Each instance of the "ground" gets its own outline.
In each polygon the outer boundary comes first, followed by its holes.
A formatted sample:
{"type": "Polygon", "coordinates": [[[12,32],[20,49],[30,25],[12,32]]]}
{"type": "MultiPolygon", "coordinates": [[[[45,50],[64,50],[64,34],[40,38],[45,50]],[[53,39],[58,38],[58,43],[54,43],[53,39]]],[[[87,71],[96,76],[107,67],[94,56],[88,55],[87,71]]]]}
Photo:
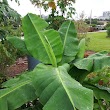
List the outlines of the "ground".
{"type": "Polygon", "coordinates": [[[7,73],[6,73],[8,77],[13,77],[27,70],[28,70],[28,66],[27,57],[23,57],[25,58],[18,58],[15,63],[16,64],[14,64],[7,68],[7,73]]]}
{"type": "Polygon", "coordinates": [[[88,33],[86,38],[86,42],[87,46],[86,45],[86,50],[91,50],[96,52],[103,51],[103,50],[109,52],[110,52],[110,44],[109,46],[110,42],[110,38],[108,36],[107,38],[107,33],[105,32],[91,32],[93,33],[88,33]]]}

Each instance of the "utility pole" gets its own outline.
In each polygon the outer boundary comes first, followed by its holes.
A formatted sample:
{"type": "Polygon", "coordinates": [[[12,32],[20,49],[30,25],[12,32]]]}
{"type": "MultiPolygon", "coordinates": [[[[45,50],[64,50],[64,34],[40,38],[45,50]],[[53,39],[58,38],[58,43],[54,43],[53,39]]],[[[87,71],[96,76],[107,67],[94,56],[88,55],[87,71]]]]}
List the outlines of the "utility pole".
{"type": "Polygon", "coordinates": [[[91,24],[92,15],[92,11],[91,9],[90,16],[90,26],[91,24]]]}

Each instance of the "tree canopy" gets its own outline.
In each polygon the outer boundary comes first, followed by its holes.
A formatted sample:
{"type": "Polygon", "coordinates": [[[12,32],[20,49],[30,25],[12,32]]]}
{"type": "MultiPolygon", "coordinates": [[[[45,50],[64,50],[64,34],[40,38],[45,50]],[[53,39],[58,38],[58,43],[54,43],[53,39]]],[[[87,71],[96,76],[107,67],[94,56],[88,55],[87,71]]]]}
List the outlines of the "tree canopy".
{"type": "Polygon", "coordinates": [[[0,39],[3,41],[4,38],[5,40],[6,34],[9,34],[12,33],[10,34],[14,33],[15,30],[19,27],[21,19],[20,16],[21,15],[16,12],[18,11],[16,11],[10,7],[7,0],[4,0],[0,1],[0,23],[1,21],[0,26],[0,39]]]}

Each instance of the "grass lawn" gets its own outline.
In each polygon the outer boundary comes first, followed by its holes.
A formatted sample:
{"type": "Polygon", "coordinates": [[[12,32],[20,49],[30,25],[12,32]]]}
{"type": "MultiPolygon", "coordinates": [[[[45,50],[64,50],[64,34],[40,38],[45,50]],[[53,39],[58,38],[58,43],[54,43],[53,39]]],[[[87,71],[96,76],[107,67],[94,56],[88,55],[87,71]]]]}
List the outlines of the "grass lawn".
{"type": "Polygon", "coordinates": [[[110,52],[110,38],[106,38],[107,34],[106,32],[92,32],[94,33],[89,33],[87,34],[87,38],[90,38],[90,42],[86,43],[89,45],[86,47],[86,50],[91,50],[96,52],[105,50],[106,51],[110,52]]]}

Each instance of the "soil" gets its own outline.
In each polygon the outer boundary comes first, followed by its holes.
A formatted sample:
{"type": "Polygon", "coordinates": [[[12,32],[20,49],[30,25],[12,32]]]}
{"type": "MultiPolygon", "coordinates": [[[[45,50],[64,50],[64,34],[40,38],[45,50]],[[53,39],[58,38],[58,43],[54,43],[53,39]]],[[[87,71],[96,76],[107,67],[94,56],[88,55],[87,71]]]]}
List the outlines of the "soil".
{"type": "Polygon", "coordinates": [[[28,66],[27,57],[23,57],[25,58],[18,58],[15,63],[16,64],[14,64],[9,67],[7,67],[7,70],[6,75],[9,77],[13,77],[23,72],[28,70],[28,66]]]}
{"type": "Polygon", "coordinates": [[[89,56],[90,55],[91,55],[95,53],[94,51],[89,50],[85,52],[84,56],[85,58],[89,56]]]}

